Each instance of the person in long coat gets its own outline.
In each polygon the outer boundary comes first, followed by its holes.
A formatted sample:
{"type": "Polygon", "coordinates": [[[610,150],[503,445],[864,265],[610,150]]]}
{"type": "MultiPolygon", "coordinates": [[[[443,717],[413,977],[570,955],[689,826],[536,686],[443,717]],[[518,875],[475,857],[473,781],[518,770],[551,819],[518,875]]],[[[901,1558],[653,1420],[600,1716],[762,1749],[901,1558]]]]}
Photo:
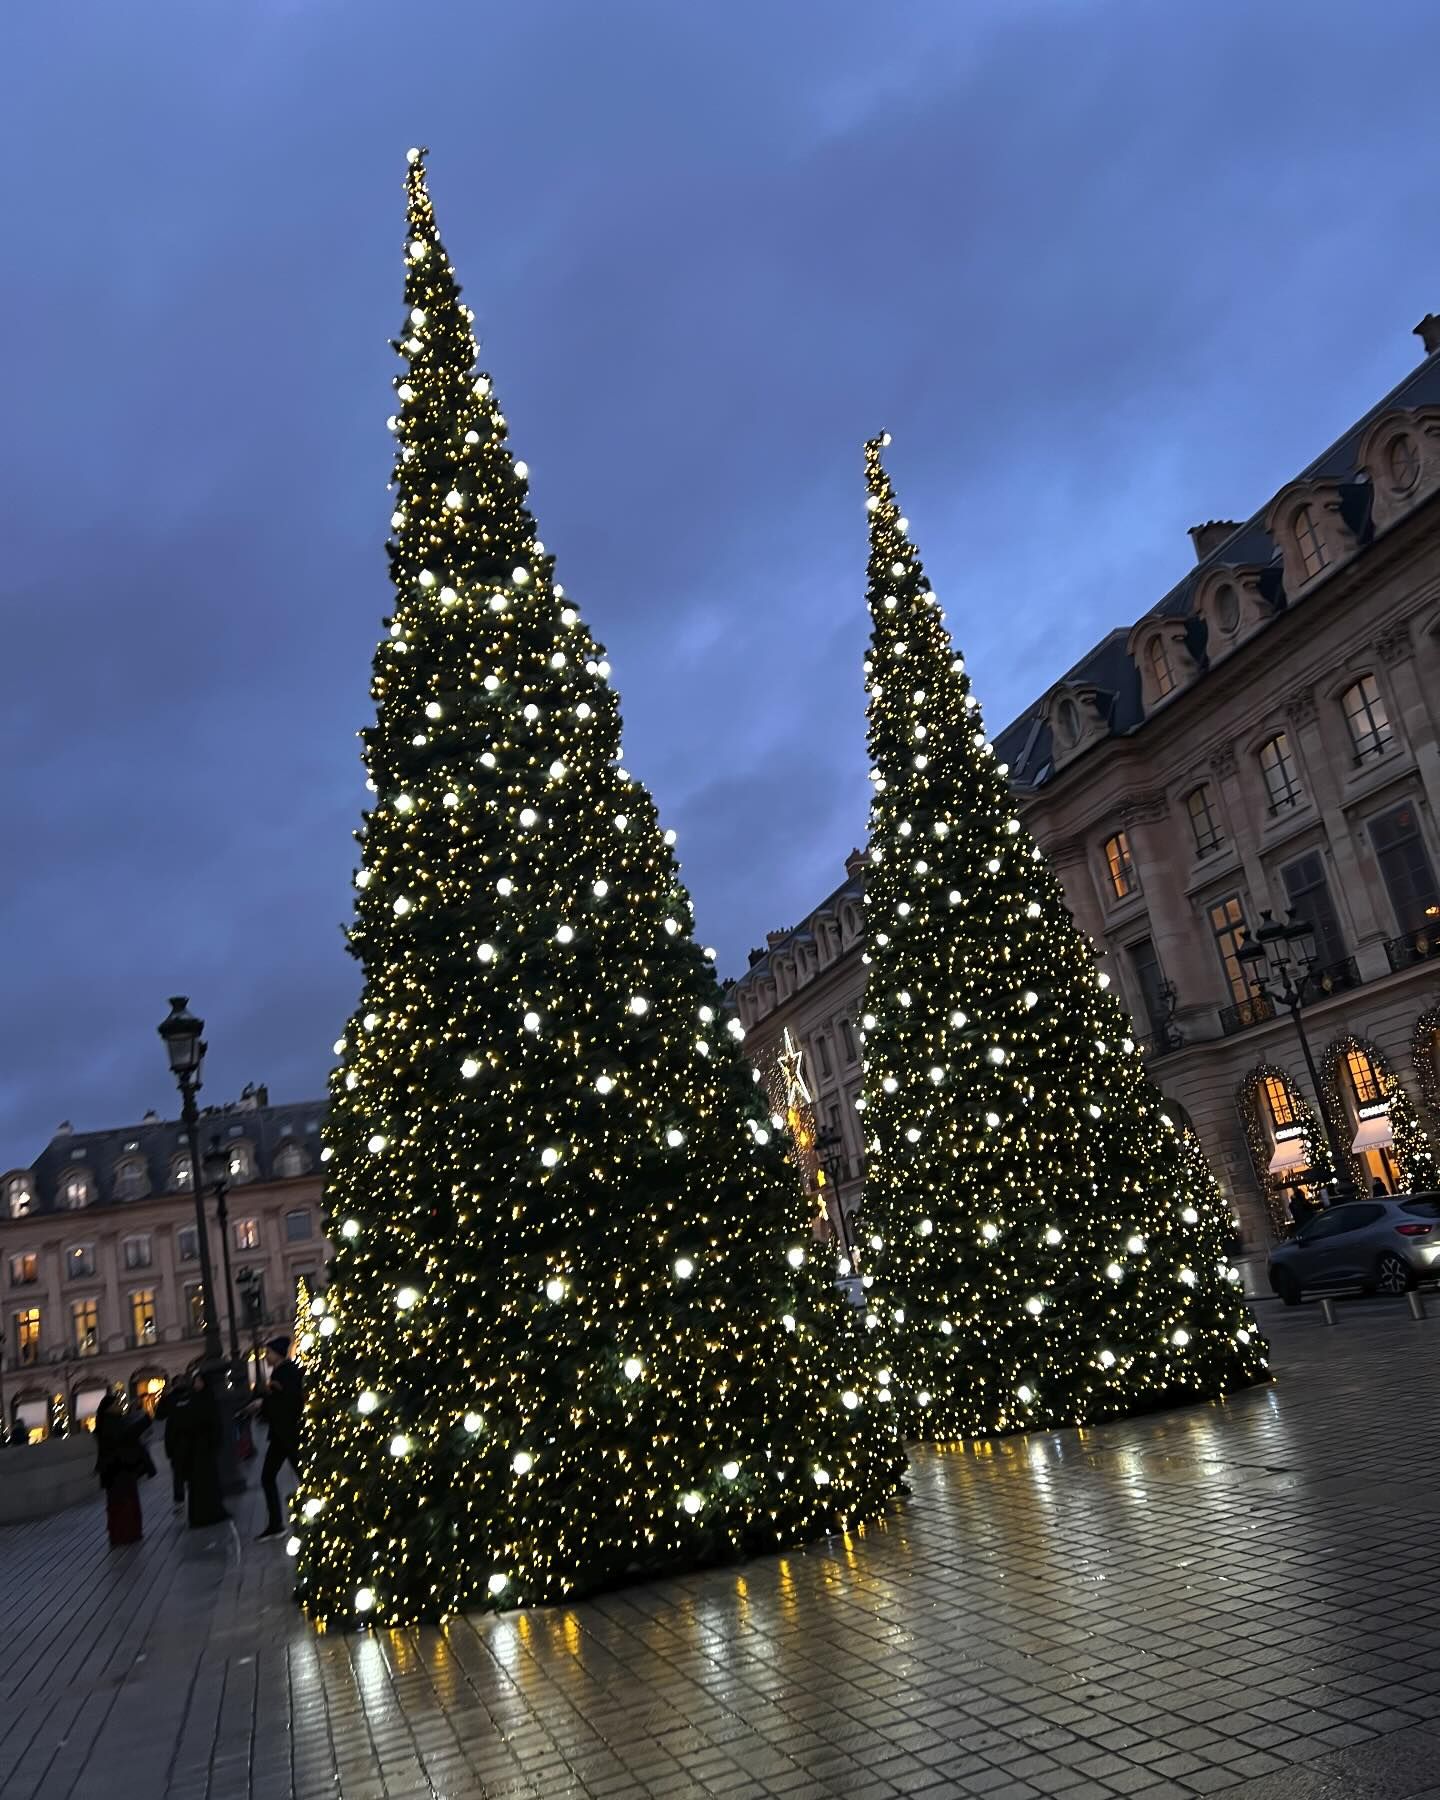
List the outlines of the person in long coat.
{"type": "Polygon", "coordinates": [[[218,1400],[211,1386],[211,1378],[203,1371],[197,1370],[192,1377],[191,1394],[184,1406],[177,1408],[176,1417],[180,1433],[178,1448],[188,1494],[188,1525],[193,1529],[221,1523],[229,1516],[222,1499],[218,1467],[222,1423],[218,1400]]]}
{"type": "Polygon", "coordinates": [[[154,1465],[142,1441],[151,1423],[141,1408],[129,1413],[122,1409],[117,1395],[111,1390],[101,1398],[94,1417],[97,1452],[96,1472],[106,1496],[107,1530],[112,1547],[139,1542],[143,1535],[143,1520],[139,1490],[140,1479],[154,1473],[154,1465]]]}
{"type": "Polygon", "coordinates": [[[156,1407],[155,1419],[163,1425],[162,1444],[171,1473],[173,1502],[177,1506],[184,1504],[186,1496],[185,1481],[185,1442],[184,1415],[191,1401],[192,1393],[188,1380],[171,1380],[156,1407]]]}

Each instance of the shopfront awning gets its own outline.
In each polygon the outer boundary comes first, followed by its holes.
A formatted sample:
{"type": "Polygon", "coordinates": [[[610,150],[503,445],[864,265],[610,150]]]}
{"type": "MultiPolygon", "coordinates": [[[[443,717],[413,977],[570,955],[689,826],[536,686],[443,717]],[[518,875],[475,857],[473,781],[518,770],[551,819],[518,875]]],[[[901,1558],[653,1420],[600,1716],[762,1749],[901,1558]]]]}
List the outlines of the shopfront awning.
{"type": "Polygon", "coordinates": [[[1393,1131],[1388,1114],[1361,1120],[1351,1148],[1354,1153],[1393,1145],[1393,1131]]]}
{"type": "Polygon", "coordinates": [[[1274,1176],[1308,1166],[1308,1157],[1304,1137],[1297,1136],[1277,1143],[1267,1171],[1274,1176]]]}

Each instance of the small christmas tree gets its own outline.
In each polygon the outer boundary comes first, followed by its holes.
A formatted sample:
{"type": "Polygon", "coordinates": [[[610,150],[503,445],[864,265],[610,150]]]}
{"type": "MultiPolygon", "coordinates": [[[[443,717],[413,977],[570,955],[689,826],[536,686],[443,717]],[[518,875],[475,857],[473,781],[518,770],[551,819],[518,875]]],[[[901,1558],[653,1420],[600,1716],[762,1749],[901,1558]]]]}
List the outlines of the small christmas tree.
{"type": "Polygon", "coordinates": [[[314,1347],[316,1336],[315,1321],[311,1314],[311,1297],[306,1277],[302,1274],[297,1278],[295,1319],[292,1333],[293,1355],[299,1358],[307,1357],[314,1347]]]}
{"type": "Polygon", "coordinates": [[[868,1143],[865,1210],[883,1244],[873,1259],[872,1322],[883,1327],[908,1429],[933,1440],[1092,1421],[1180,1399],[1215,1395],[1264,1376],[1266,1347],[1252,1326],[1228,1252],[1230,1225],[1208,1168],[1147,1080],[1127,1021],[1017,809],[881,461],[882,438],[867,445],[872,641],[866,664],[873,798],[866,896],[867,956],[862,1113],[868,1143]]]}
{"type": "Polygon", "coordinates": [[[559,585],[526,503],[528,470],[506,448],[507,430],[435,224],[420,152],[410,153],[407,272],[390,558],[396,609],[374,663],[375,725],[363,735],[374,805],[364,824],[352,948],[364,971],[363,999],[339,1046],[325,1149],[335,1329],[315,1346],[299,1552],[300,1595],[318,1620],[396,1624],[473,1607],[553,1600],[633,1576],[802,1541],[880,1512],[903,1466],[892,1415],[864,1371],[871,1344],[810,1248],[805,1204],[723,1006],[710,958],[693,941],[691,904],[649,794],[621,765],[619,708],[604,653],[559,585]]]}

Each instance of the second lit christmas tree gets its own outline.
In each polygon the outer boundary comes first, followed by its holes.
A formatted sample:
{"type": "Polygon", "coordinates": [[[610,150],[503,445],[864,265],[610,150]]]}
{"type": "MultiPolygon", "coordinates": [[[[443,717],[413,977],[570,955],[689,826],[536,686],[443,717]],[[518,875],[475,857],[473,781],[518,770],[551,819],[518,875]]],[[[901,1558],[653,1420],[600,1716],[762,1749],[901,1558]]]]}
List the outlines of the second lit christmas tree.
{"type": "Polygon", "coordinates": [[[338,1047],[325,1153],[334,1279],[310,1361],[309,1445],[297,1543],[300,1593],[312,1617],[338,1623],[403,1623],[471,1607],[552,1600],[632,1576],[803,1541],[881,1511],[903,1466],[892,1418],[864,1364],[874,1345],[813,1256],[806,1209],[693,930],[692,908],[649,793],[621,766],[620,711],[604,653],[557,582],[527,506],[527,466],[517,460],[438,233],[418,151],[409,155],[406,295],[390,557],[396,609],[373,664],[377,722],[363,737],[374,806],[365,819],[351,945],[364,970],[363,998],[338,1047]]]}
{"type": "Polygon", "coordinates": [[[1129,1024],[1022,820],[881,461],[882,439],[866,446],[873,632],[866,667],[873,796],[866,890],[867,951],[862,1118],[867,1147],[865,1215],[880,1245],[870,1256],[872,1324],[883,1336],[909,1431],[932,1440],[1086,1422],[1183,1399],[1214,1395],[1265,1377],[1265,1355],[1228,1256],[1229,1220],[1197,1144],[1177,1127],[1145,1075],[1129,1024]]]}

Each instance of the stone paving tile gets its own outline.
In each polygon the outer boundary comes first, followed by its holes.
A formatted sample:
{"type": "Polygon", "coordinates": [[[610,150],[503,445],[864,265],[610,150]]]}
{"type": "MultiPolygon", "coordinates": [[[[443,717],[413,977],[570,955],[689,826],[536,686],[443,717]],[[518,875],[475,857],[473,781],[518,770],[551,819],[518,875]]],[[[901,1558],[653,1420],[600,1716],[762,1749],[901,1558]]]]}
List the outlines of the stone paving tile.
{"type": "Polygon", "coordinates": [[[1281,1382],[1227,1403],[1102,1428],[918,1455],[911,1501],[865,1533],[776,1559],[615,1593],[571,1609],[462,1619],[443,1629],[346,1637],[311,1633],[288,1599],[289,1566],[277,1546],[252,1544],[259,1497],[243,1497],[234,1526],[189,1534],[154,1485],[144,1543],[109,1552],[99,1504],[0,1533],[5,1655],[0,1661],[0,1792],[6,1800],[115,1800],[119,1791],[165,1800],[978,1800],[1195,1800],[1440,1800],[1440,1591],[1413,1550],[1433,1515],[1440,1445],[1415,1402],[1440,1360],[1440,1325],[1376,1301],[1341,1307],[1338,1327],[1265,1307],[1281,1382]]]}

